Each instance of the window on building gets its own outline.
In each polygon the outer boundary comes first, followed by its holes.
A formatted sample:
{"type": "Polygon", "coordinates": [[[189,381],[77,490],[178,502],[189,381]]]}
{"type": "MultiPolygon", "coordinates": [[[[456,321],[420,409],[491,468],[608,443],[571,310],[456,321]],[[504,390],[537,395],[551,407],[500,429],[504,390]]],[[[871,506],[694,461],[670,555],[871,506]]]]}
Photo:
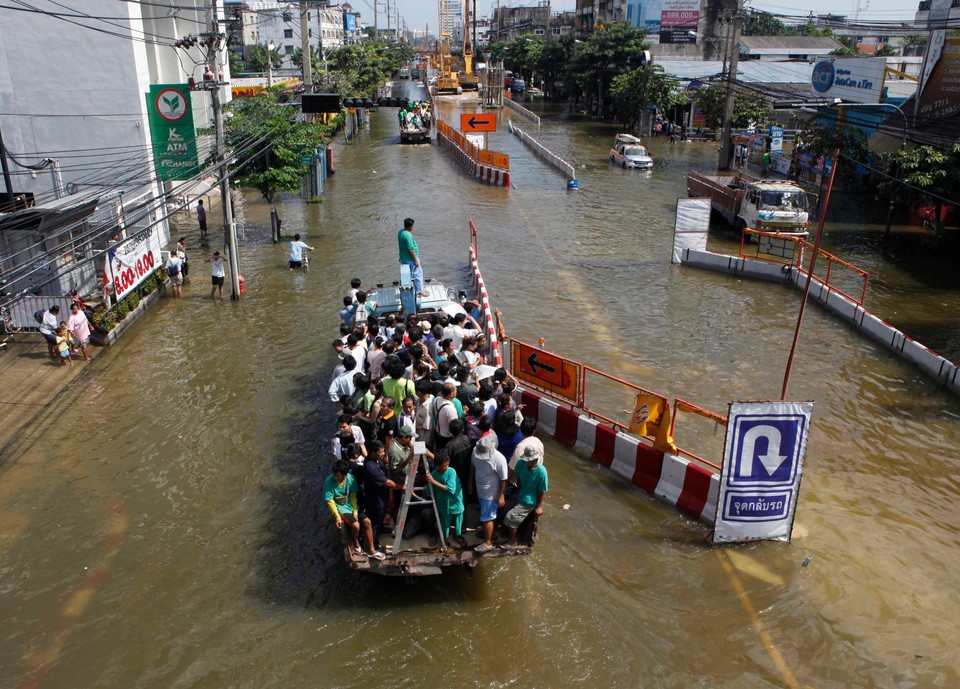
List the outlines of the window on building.
{"type": "Polygon", "coordinates": [[[535,29],[534,31],[534,35],[541,36],[543,36],[545,33],[544,29],[535,29]]]}
{"type": "Polygon", "coordinates": [[[553,27],[550,32],[554,35],[560,35],[562,30],[561,27],[553,27]]]}
{"type": "Polygon", "coordinates": [[[291,45],[286,45],[285,44],[284,49],[285,54],[290,55],[294,54],[294,47],[291,45]]]}
{"type": "Polygon", "coordinates": [[[290,39],[293,38],[293,30],[291,29],[284,29],[284,38],[290,39]]]}
{"type": "Polygon", "coordinates": [[[312,39],[312,28],[310,29],[308,29],[308,37],[311,37],[312,39]]]}

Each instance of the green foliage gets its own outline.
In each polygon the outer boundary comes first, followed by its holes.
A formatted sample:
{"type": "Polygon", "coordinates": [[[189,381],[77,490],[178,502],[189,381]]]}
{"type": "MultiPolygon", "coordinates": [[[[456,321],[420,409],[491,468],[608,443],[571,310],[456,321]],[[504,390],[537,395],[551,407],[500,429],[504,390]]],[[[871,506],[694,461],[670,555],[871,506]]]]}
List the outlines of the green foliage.
{"type": "Polygon", "coordinates": [[[855,41],[852,37],[842,36],[832,36],[842,44],[842,47],[834,50],[830,52],[830,55],[853,57],[859,56],[860,54],[855,41]]]}
{"type": "MultiPolygon", "coordinates": [[[[769,119],[771,112],[770,104],[757,94],[745,94],[738,92],[735,96],[733,114],[731,120],[732,126],[739,128],[746,127],[753,123],[761,125],[769,119]]],[[[707,127],[719,128],[723,126],[726,106],[726,86],[719,84],[714,84],[699,89],[696,94],[697,105],[704,114],[707,127]]]]}
{"type": "Polygon", "coordinates": [[[117,322],[121,321],[125,319],[129,312],[129,304],[126,298],[117,303],[115,309],[117,322]]]}
{"type": "Polygon", "coordinates": [[[306,123],[298,122],[296,110],[277,102],[275,93],[266,92],[250,98],[234,99],[227,107],[232,116],[227,119],[227,130],[229,145],[234,146],[247,145],[250,140],[266,136],[272,147],[269,153],[247,163],[249,154],[241,158],[235,167],[240,168],[235,180],[241,185],[257,188],[267,201],[272,202],[276,192],[296,192],[300,190],[305,168],[299,157],[312,154],[317,144],[327,141],[332,133],[332,127],[321,122],[306,123]]]}
{"type": "Polygon", "coordinates": [[[136,309],[140,302],[140,296],[137,291],[133,291],[129,296],[124,299],[125,302],[127,302],[128,312],[131,312],[136,309]]]}
{"type": "Polygon", "coordinates": [[[900,55],[900,51],[895,47],[889,44],[885,44],[874,53],[875,56],[880,56],[885,57],[892,56],[896,56],[900,55]]]}
{"type": "Polygon", "coordinates": [[[245,65],[242,56],[232,50],[228,51],[229,67],[231,75],[236,75],[246,71],[245,65]]]}
{"type": "Polygon", "coordinates": [[[951,199],[960,198],[960,144],[947,149],[922,145],[908,150],[900,150],[884,156],[884,160],[890,165],[895,177],[916,188],[906,187],[894,180],[889,180],[880,186],[890,192],[896,192],[901,199],[913,206],[932,204],[936,207],[934,217],[940,222],[941,210],[944,202],[939,197],[951,199]]]}
{"type": "Polygon", "coordinates": [[[95,329],[104,334],[109,333],[116,325],[117,321],[117,317],[113,309],[107,310],[102,308],[95,312],[93,316],[92,323],[95,329]]]}
{"type": "Polygon", "coordinates": [[[617,75],[629,72],[641,66],[643,52],[649,45],[644,42],[645,32],[624,23],[617,23],[597,31],[586,40],[578,45],[569,68],[569,76],[579,89],[590,97],[595,94],[603,102],[611,80],[617,75]]]}
{"type": "Polygon", "coordinates": [[[872,157],[868,145],[868,137],[863,131],[855,127],[838,122],[839,123],[818,123],[804,132],[802,136],[802,150],[813,154],[815,158],[821,156],[833,158],[838,148],[841,155],[847,157],[841,163],[837,173],[838,178],[842,180],[851,181],[855,179],[856,167],[854,161],[868,162],[872,157]]]}
{"type": "Polygon", "coordinates": [[[678,83],[668,78],[660,65],[650,65],[613,77],[610,88],[610,96],[614,110],[625,124],[631,125],[637,121],[640,109],[649,106],[656,106],[658,110],[665,111],[681,99],[678,83]]]}
{"type": "Polygon", "coordinates": [[[743,36],[771,36],[794,35],[794,31],[788,27],[782,22],[770,14],[759,10],[748,9],[746,16],[743,22],[741,31],[743,36]]]}
{"type": "Polygon", "coordinates": [[[925,33],[924,35],[911,35],[902,37],[901,45],[906,46],[925,46],[928,41],[928,37],[925,33]]]}
{"type": "MultiPolygon", "coordinates": [[[[247,61],[248,71],[265,73],[267,70],[267,59],[268,45],[259,43],[251,48],[247,61]]],[[[270,51],[272,65],[274,69],[282,67],[283,61],[283,57],[279,49],[275,47],[273,51],[270,51]]]]}

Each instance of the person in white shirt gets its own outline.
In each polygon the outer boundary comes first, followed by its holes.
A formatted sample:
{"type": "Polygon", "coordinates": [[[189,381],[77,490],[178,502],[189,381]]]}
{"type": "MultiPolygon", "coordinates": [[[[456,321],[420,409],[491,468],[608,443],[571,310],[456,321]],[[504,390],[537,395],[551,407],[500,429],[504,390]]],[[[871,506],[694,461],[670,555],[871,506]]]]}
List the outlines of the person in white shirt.
{"type": "Polygon", "coordinates": [[[183,282],[182,268],[183,262],[176,252],[172,252],[166,263],[165,268],[171,282],[172,292],[173,297],[182,300],[181,290],[183,282]]]}
{"type": "Polygon", "coordinates": [[[347,354],[343,358],[342,362],[345,372],[334,378],[328,390],[331,401],[338,402],[343,395],[352,396],[355,391],[353,380],[357,363],[355,358],[351,355],[347,354]]]}
{"type": "Polygon", "coordinates": [[[59,360],[56,348],[56,334],[59,327],[59,320],[58,315],[60,310],[58,305],[52,305],[49,309],[43,313],[42,320],[39,327],[39,331],[46,341],[48,345],[48,352],[51,358],[55,360],[59,360]]]}
{"type": "Polygon", "coordinates": [[[304,251],[313,251],[314,248],[301,241],[300,233],[296,233],[290,245],[289,264],[289,270],[302,268],[303,262],[304,251]]]}
{"type": "Polygon", "coordinates": [[[219,294],[220,300],[224,300],[222,295],[225,278],[224,258],[220,256],[219,251],[216,251],[212,257],[206,259],[206,262],[211,263],[212,288],[211,293],[211,299],[212,299],[219,288],[219,294]]]}
{"type": "Polygon", "coordinates": [[[351,281],[351,288],[346,295],[351,298],[351,302],[356,301],[356,295],[359,290],[362,283],[360,278],[353,278],[351,281]]]}

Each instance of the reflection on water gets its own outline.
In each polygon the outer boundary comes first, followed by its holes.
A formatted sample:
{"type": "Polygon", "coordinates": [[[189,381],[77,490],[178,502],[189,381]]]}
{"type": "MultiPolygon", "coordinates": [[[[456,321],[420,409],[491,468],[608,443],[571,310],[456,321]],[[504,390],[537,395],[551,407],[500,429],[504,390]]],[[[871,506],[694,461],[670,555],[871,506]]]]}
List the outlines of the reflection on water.
{"type": "MultiPolygon", "coordinates": [[[[809,310],[790,396],[817,401],[794,544],[762,543],[732,548],[730,560],[758,617],[752,621],[714,550],[704,544],[706,529],[555,444],[547,444],[552,490],[535,557],[484,562],[471,580],[459,571],[413,584],[353,574],[340,562],[320,495],[333,419],[324,395],[332,364],[328,343],[337,329],[336,304],[356,275],[368,283],[394,278],[396,229],[407,214],[415,217],[427,275],[466,285],[467,218],[481,228],[481,267],[510,332],[654,389],[723,412],[728,400],[776,397],[798,302],[792,290],[669,265],[671,212],[688,168],[708,169],[717,155],[713,145],[648,142],[658,166],[649,174],[611,167],[605,156],[616,128],[552,113],[535,135],[582,170],[577,194],[502,130],[490,136],[490,147],[511,154],[515,190],[475,184],[434,146],[399,146],[394,111],[373,114],[369,131],[337,150],[336,173],[319,205],[286,198],[279,206],[286,232],[300,231],[316,250],[309,274],[286,271],[286,246],[269,243],[268,208],[254,193],[244,193],[246,300],[211,304],[200,269],[180,303],[165,299],[113,350],[96,359],[5,467],[0,492],[0,616],[4,619],[0,687],[20,687],[33,677],[47,687],[268,687],[321,684],[326,687],[503,686],[715,687],[788,686],[758,634],[761,625],[802,687],[951,687],[960,683],[954,624],[959,612],[955,466],[960,430],[958,402],[818,308],[809,310]],[[104,556],[120,528],[123,540],[114,556],[104,556]]],[[[846,225],[828,235],[836,251],[869,265],[875,276],[869,304],[936,332],[955,325],[960,299],[885,261],[875,235],[846,225]]],[[[711,447],[722,441],[722,429],[679,426],[680,443],[711,447]]]]}

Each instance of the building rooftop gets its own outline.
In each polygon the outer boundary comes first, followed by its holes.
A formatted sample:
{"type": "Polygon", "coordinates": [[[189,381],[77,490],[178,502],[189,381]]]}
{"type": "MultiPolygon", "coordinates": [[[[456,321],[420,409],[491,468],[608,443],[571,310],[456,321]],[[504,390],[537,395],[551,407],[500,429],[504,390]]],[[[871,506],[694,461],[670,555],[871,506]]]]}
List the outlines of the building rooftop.
{"type": "Polygon", "coordinates": [[[740,38],[741,53],[754,54],[772,54],[795,53],[800,54],[827,53],[843,47],[841,43],[833,38],[825,36],[746,36],[740,38]]]}

